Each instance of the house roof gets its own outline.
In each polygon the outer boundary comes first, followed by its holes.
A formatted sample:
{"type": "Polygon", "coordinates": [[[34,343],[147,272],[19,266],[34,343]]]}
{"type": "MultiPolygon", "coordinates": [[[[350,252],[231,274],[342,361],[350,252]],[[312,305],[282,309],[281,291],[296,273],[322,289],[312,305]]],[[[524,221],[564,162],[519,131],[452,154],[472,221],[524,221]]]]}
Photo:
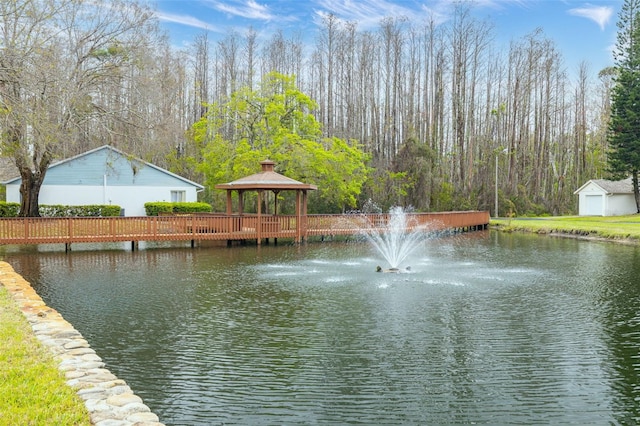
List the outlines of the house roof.
{"type": "MultiPolygon", "coordinates": [[[[71,162],[106,150],[116,154],[123,158],[125,158],[131,162],[136,162],[166,175],[179,180],[189,185],[195,186],[199,190],[204,189],[204,186],[180,176],[162,168],[135,157],[133,157],[114,147],[107,145],[103,145],[103,146],[90,150],[80,154],[60,161],[52,164],[49,166],[48,170],[52,169],[71,162]]],[[[16,183],[22,178],[19,176],[1,183],[8,184],[16,183]]]]}
{"type": "Polygon", "coordinates": [[[275,163],[270,160],[265,160],[260,163],[262,168],[261,172],[235,180],[229,183],[219,184],[215,186],[216,189],[235,190],[317,190],[316,185],[306,184],[290,178],[278,173],[273,170],[275,163]]]}
{"type": "Polygon", "coordinates": [[[631,178],[623,179],[625,180],[614,181],[603,179],[592,179],[587,182],[574,192],[574,194],[578,194],[580,192],[591,183],[599,187],[604,192],[607,194],[626,194],[633,193],[633,187],[631,178]]]}

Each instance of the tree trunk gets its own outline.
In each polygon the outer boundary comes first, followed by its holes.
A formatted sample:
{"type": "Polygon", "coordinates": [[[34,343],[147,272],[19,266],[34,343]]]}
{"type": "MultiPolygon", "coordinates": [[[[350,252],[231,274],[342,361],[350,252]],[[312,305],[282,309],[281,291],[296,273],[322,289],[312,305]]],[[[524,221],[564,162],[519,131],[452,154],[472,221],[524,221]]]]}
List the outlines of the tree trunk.
{"type": "Polygon", "coordinates": [[[45,151],[41,153],[38,149],[34,149],[29,160],[24,153],[16,156],[16,164],[21,176],[21,185],[19,190],[21,197],[21,206],[18,217],[40,217],[39,212],[39,193],[49,166],[52,160],[52,156],[49,152],[45,151]],[[33,169],[30,164],[34,165],[33,169]]]}
{"type": "Polygon", "coordinates": [[[40,217],[39,210],[39,194],[44,178],[44,173],[35,172],[35,173],[28,169],[21,170],[21,177],[22,181],[20,186],[21,202],[19,217],[40,217]]]}

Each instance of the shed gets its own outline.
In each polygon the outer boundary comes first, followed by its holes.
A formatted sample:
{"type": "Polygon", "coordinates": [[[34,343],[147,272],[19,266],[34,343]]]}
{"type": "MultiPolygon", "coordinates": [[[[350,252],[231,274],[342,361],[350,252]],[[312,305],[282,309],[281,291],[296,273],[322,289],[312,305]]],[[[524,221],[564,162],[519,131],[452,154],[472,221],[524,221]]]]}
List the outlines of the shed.
{"type": "Polygon", "coordinates": [[[579,216],[612,216],[632,214],[637,213],[637,208],[633,192],[633,188],[631,178],[623,180],[615,181],[600,179],[594,179],[587,182],[573,193],[579,195],[579,216]]]}
{"type": "MultiPolygon", "coordinates": [[[[204,190],[203,186],[152,164],[131,156],[113,147],[106,145],[53,164],[48,169],[39,196],[39,203],[53,205],[90,205],[94,204],[117,205],[124,209],[124,216],[142,216],[146,214],[144,207],[145,202],[161,201],[176,202],[197,202],[197,192],[204,190]]],[[[20,202],[20,189],[21,177],[5,181],[7,202],[20,202]]]]}

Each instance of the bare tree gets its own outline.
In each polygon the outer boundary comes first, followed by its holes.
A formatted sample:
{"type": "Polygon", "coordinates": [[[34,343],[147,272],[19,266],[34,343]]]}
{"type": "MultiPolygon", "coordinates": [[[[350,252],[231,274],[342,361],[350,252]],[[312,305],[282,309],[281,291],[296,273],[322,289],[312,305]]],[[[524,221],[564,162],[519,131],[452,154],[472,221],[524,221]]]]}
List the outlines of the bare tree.
{"type": "Polygon", "coordinates": [[[216,94],[221,97],[227,97],[236,91],[239,82],[240,66],[241,42],[239,34],[235,32],[231,32],[222,40],[218,42],[217,47],[218,66],[217,64],[219,86],[216,94]]]}
{"type": "Polygon", "coordinates": [[[126,117],[122,110],[128,106],[124,99],[126,87],[124,83],[134,62],[131,52],[146,36],[152,16],[150,11],[134,3],[119,1],[105,3],[68,0],[10,0],[0,2],[0,45],[4,48],[0,57],[0,97],[2,128],[1,138],[2,154],[11,157],[18,168],[22,181],[20,191],[22,198],[20,216],[38,216],[38,195],[48,167],[54,159],[70,151],[72,145],[82,143],[88,136],[86,122],[97,123],[97,117],[126,117]],[[107,86],[112,96],[104,96],[107,86]]]}
{"type": "Polygon", "coordinates": [[[299,34],[291,35],[289,39],[285,38],[282,31],[277,31],[263,47],[262,60],[262,76],[266,75],[274,71],[286,75],[292,75],[299,76],[301,73],[301,69],[303,62],[303,45],[299,34]]]}
{"type": "Polygon", "coordinates": [[[245,39],[244,50],[246,65],[246,75],[244,83],[249,89],[253,89],[254,82],[256,69],[256,64],[257,56],[256,58],[257,44],[257,34],[253,28],[249,28],[245,35],[245,39]]]}
{"type": "Polygon", "coordinates": [[[192,47],[194,60],[193,99],[193,122],[197,121],[206,114],[206,104],[210,102],[209,83],[210,48],[208,35],[206,32],[196,36],[192,47]]]}
{"type": "Polygon", "coordinates": [[[393,159],[402,140],[402,116],[403,110],[399,104],[403,93],[402,87],[404,82],[404,69],[403,52],[405,43],[404,32],[404,26],[407,18],[392,19],[388,17],[381,22],[380,36],[382,40],[382,71],[384,90],[384,102],[381,134],[383,142],[381,156],[387,164],[393,159]]]}
{"type": "Polygon", "coordinates": [[[574,144],[574,165],[575,171],[574,175],[576,179],[574,183],[576,187],[580,186],[587,168],[587,104],[588,82],[588,65],[583,60],[579,66],[577,81],[575,88],[575,99],[574,97],[576,117],[575,119],[574,144]]]}
{"type": "Polygon", "coordinates": [[[337,59],[337,50],[339,42],[341,22],[334,14],[330,14],[323,17],[320,32],[317,39],[316,48],[316,55],[318,68],[324,89],[322,98],[318,100],[320,107],[320,114],[322,115],[325,132],[329,137],[335,134],[335,98],[335,66],[337,59]]]}

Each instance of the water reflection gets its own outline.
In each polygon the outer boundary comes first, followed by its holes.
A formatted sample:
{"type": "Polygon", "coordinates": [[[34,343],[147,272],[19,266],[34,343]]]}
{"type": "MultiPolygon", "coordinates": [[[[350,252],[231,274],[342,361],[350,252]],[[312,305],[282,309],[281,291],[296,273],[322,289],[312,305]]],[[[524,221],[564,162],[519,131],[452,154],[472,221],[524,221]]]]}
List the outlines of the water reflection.
{"type": "Polygon", "coordinates": [[[118,376],[122,376],[167,424],[432,424],[471,423],[488,424],[611,423],[632,424],[638,422],[640,325],[639,249],[617,245],[486,232],[430,241],[411,259],[411,274],[377,274],[375,253],[362,244],[318,243],[299,247],[157,248],[134,252],[119,250],[64,253],[49,251],[5,252],[4,258],[35,285],[41,296],[77,327],[118,376]]]}

